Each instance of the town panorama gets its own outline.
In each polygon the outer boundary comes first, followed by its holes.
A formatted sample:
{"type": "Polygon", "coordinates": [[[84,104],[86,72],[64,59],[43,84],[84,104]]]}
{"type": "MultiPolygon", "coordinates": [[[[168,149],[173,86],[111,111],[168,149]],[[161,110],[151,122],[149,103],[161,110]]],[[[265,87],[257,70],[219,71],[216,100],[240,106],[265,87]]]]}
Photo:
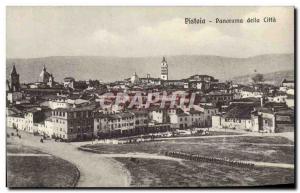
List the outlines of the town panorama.
{"type": "MultiPolygon", "coordinates": [[[[100,57],[60,56],[33,58],[7,58],[6,99],[6,182],[8,188],[78,188],[129,187],[133,188],[221,187],[242,188],[278,187],[295,188],[295,136],[295,99],[294,54],[269,53],[258,55],[254,52],[280,47],[281,40],[275,39],[270,47],[265,46],[265,40],[274,36],[263,37],[263,49],[256,48],[260,43],[261,38],[257,36],[254,44],[247,40],[247,45],[254,45],[255,49],[245,49],[249,57],[239,57],[207,55],[187,55],[165,54],[164,51],[173,49],[172,43],[167,50],[161,42],[161,54],[154,57],[100,57]]],[[[107,13],[107,18],[120,14],[129,18],[141,8],[98,8],[92,12],[92,8],[74,8],[8,8],[11,30],[8,34],[13,38],[18,26],[14,26],[15,21],[21,21],[29,16],[28,22],[41,27],[39,32],[35,28],[26,35],[20,34],[16,37],[16,41],[35,33],[37,42],[41,39],[43,43],[46,36],[52,33],[56,35],[47,44],[47,51],[51,52],[52,40],[57,40],[61,29],[63,33],[71,26],[71,33],[63,37],[67,43],[73,34],[77,35],[89,30],[87,22],[80,23],[87,28],[76,31],[77,26],[72,18],[79,12],[79,18],[86,18],[91,13],[91,23],[101,19],[107,13]],[[50,23],[43,17],[53,11],[65,16],[63,20],[49,17],[50,23]],[[47,33],[42,33],[43,26],[47,29],[47,33]],[[32,14],[41,10],[41,14],[32,14]],[[54,32],[50,27],[54,23],[54,32]]],[[[126,53],[122,46],[127,46],[144,36],[145,50],[150,48],[152,44],[146,41],[157,42],[155,38],[146,38],[147,33],[153,36],[160,36],[179,45],[183,39],[173,39],[177,33],[190,33],[184,41],[191,51],[202,42],[210,49],[211,36],[218,36],[220,31],[231,33],[231,29],[210,22],[189,26],[185,22],[186,15],[180,19],[174,18],[169,26],[175,29],[169,34],[165,20],[157,26],[137,28],[143,33],[137,35],[136,39],[129,35],[122,39],[117,34],[126,33],[110,25],[108,29],[117,32],[109,34],[103,30],[97,31],[95,38],[90,41],[91,46],[98,37],[106,50],[122,49],[118,54],[126,53]],[[198,29],[200,25],[210,25],[205,38],[196,39],[203,33],[192,31],[198,29]],[[132,38],[127,45],[126,38],[132,38]]],[[[285,19],[294,12],[292,8],[264,8],[275,14],[276,22],[266,24],[265,30],[280,24],[282,12],[285,19]]],[[[225,15],[234,10],[238,13],[236,18],[254,18],[247,15],[243,17],[240,6],[231,10],[223,9],[225,15]]],[[[264,33],[253,33],[245,25],[252,27],[257,24],[244,24],[239,29],[244,30],[246,35],[260,35],[264,33]]],[[[42,53],[43,49],[35,49],[40,43],[34,43],[23,52],[42,53]]],[[[22,43],[10,47],[12,55],[21,53],[22,43]]],[[[242,42],[236,41],[229,46],[217,50],[221,52],[233,49],[242,42]]],[[[147,14],[169,14],[159,8],[160,12],[148,10],[147,14]]],[[[185,13],[178,10],[188,8],[169,8],[174,13],[185,13]]],[[[258,8],[243,8],[250,13],[258,8]]],[[[82,42],[90,39],[82,39],[78,47],[85,46],[82,42]]],[[[223,12],[221,8],[215,9],[214,13],[223,12]]],[[[238,23],[224,24],[237,27],[238,23]]],[[[224,45],[231,40],[226,36],[224,45]]],[[[153,52],[160,49],[156,44],[153,52]]],[[[151,20],[146,15],[143,21],[151,20]]],[[[63,43],[66,47],[73,44],[63,43]]],[[[184,49],[177,49],[184,54],[184,49]]],[[[61,52],[67,50],[62,46],[61,52]]],[[[292,30],[287,36],[292,36],[292,30]]],[[[214,8],[200,8],[204,10],[214,8]]]]}

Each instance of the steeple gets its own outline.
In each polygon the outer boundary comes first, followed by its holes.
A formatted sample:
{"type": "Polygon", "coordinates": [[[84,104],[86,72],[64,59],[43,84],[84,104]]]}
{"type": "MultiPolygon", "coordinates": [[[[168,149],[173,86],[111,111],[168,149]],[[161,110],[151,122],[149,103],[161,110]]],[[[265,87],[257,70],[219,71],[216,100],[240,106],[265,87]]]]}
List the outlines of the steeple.
{"type": "Polygon", "coordinates": [[[10,91],[15,92],[20,91],[20,88],[19,75],[16,70],[15,64],[13,64],[13,67],[11,72],[10,81],[10,91]]]}
{"type": "Polygon", "coordinates": [[[161,64],[161,79],[164,80],[168,80],[168,65],[165,57],[163,57],[161,64]]]}
{"type": "Polygon", "coordinates": [[[13,63],[13,68],[11,72],[11,74],[17,74],[16,70],[15,63],[13,63]]]}

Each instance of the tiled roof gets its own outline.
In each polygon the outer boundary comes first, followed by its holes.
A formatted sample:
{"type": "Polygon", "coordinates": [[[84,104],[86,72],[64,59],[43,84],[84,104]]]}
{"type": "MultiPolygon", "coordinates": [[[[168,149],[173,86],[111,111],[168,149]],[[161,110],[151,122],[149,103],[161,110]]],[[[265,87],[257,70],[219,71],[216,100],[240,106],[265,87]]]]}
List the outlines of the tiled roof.
{"type": "Polygon", "coordinates": [[[251,104],[231,104],[228,108],[228,110],[225,115],[225,118],[231,118],[246,119],[250,119],[251,117],[251,113],[254,109],[254,106],[251,104]]]}

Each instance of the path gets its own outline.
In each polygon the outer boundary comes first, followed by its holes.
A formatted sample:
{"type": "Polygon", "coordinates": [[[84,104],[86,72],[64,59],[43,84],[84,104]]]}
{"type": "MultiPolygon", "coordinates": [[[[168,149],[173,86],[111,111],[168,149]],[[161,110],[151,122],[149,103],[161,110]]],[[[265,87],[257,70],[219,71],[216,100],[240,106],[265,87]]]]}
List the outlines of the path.
{"type": "MultiPolygon", "coordinates": [[[[100,154],[104,157],[108,157],[113,158],[117,157],[128,158],[133,158],[152,159],[157,159],[164,160],[179,161],[179,162],[183,161],[183,159],[171,157],[163,155],[156,154],[142,153],[127,153],[125,154],[100,154]]],[[[246,161],[239,160],[239,161],[244,162],[251,163],[255,165],[256,166],[270,167],[283,168],[294,169],[294,164],[279,163],[263,162],[250,161],[246,160],[246,161]]]]}
{"type": "Polygon", "coordinates": [[[80,173],[80,178],[77,184],[78,187],[128,187],[130,184],[130,175],[128,171],[118,162],[111,158],[102,156],[99,154],[94,154],[78,150],[76,145],[75,147],[72,143],[55,142],[52,140],[44,140],[44,143],[40,143],[40,138],[24,132],[20,131],[22,139],[11,137],[14,143],[26,146],[37,148],[44,152],[61,158],[72,163],[79,169],[80,173]]]}

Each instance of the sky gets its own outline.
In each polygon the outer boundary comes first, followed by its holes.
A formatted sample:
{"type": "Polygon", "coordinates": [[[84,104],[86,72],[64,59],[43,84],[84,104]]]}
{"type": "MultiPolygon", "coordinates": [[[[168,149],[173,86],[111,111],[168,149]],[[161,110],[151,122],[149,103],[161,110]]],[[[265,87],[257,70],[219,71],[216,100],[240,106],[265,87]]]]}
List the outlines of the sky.
{"type": "Polygon", "coordinates": [[[104,56],[135,57],[170,55],[215,55],[231,57],[247,57],[264,54],[283,53],[294,53],[294,7],[288,7],[63,7],[49,6],[51,7],[6,7],[6,52],[7,58],[34,58],[52,56],[67,56],[90,55],[104,56]],[[263,23],[223,24],[210,23],[189,25],[185,24],[185,18],[202,18],[215,21],[216,18],[231,19],[241,18],[246,19],[255,17],[261,19],[265,17],[276,17],[276,23],[263,23]]]}

